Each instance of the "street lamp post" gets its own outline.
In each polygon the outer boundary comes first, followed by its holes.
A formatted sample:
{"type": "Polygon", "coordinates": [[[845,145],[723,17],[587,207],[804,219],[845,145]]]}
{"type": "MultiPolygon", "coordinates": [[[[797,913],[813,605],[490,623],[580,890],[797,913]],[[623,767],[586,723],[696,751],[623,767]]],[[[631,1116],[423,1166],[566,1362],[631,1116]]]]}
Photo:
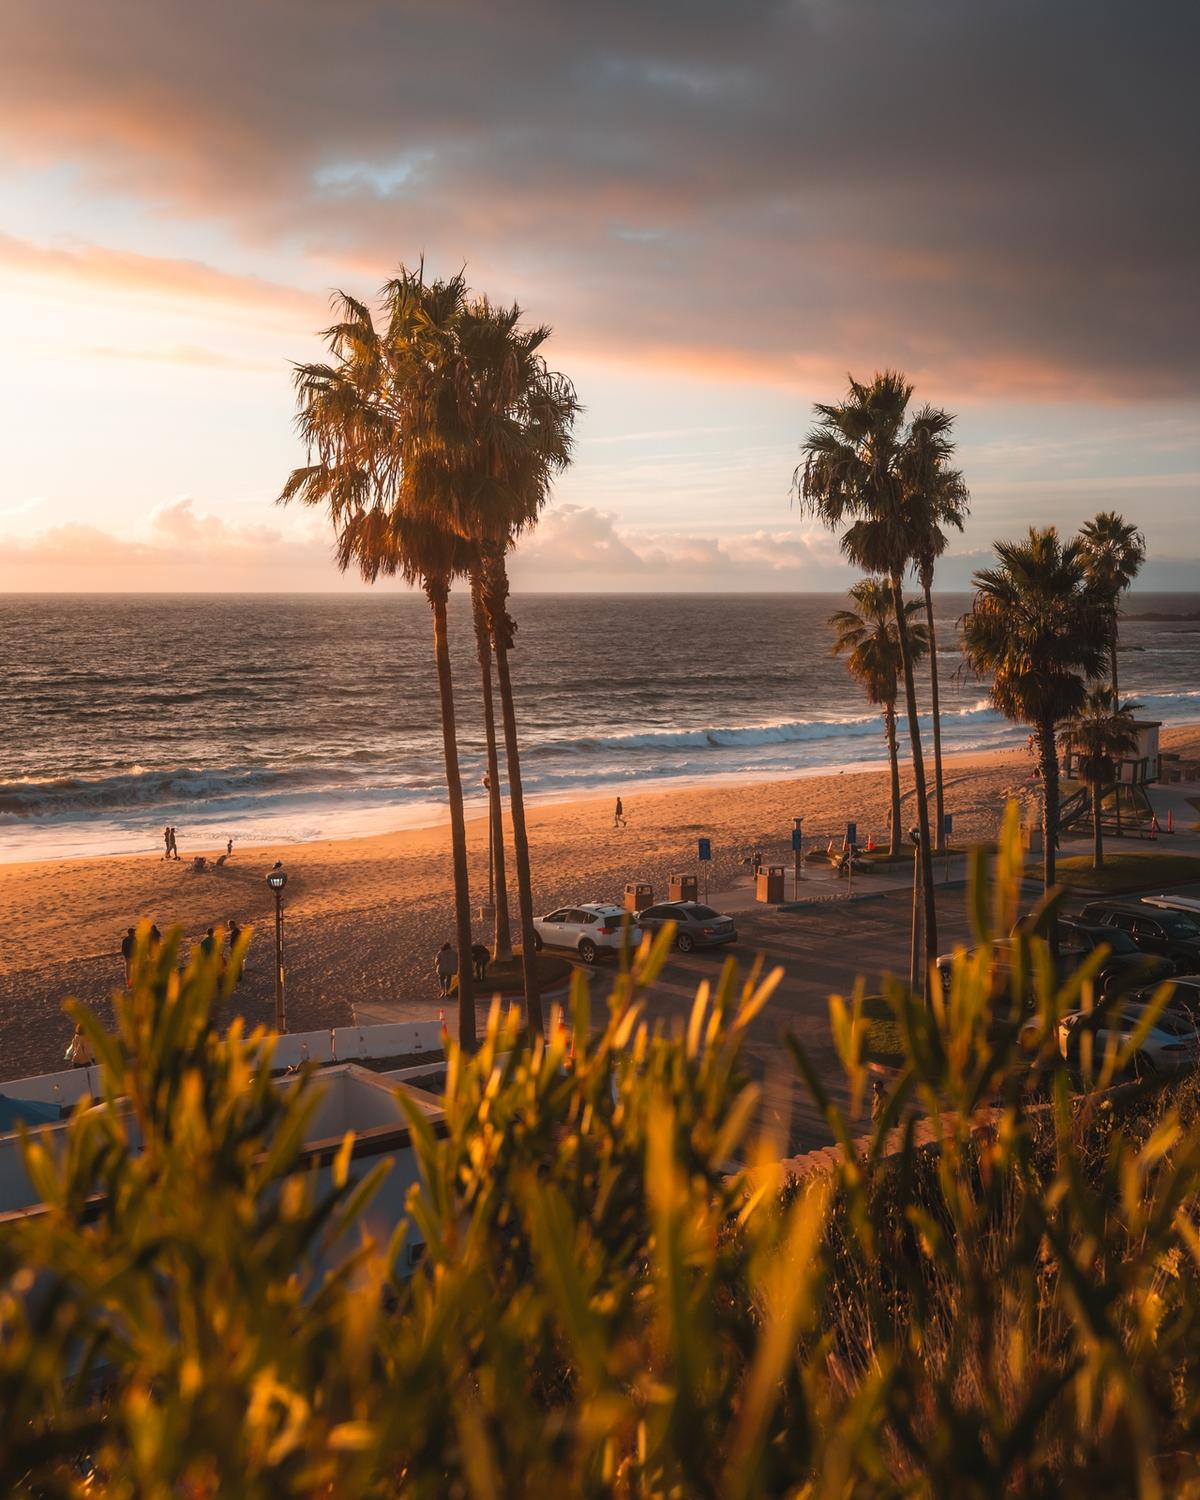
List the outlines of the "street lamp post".
{"type": "Polygon", "coordinates": [[[275,917],[276,959],[275,974],[275,1025],[277,1033],[285,1033],[287,1029],[284,982],[282,894],[288,878],[286,873],[278,865],[266,876],[266,882],[274,894],[276,910],[275,917]]]}
{"type": "MultiPolygon", "coordinates": [[[[913,883],[911,939],[909,986],[915,995],[918,991],[918,982],[921,970],[920,941],[920,903],[922,846],[919,827],[914,827],[909,832],[909,837],[914,847],[913,864],[914,868],[913,883]]],[[[920,992],[924,994],[924,985],[920,985],[920,992]]]]}

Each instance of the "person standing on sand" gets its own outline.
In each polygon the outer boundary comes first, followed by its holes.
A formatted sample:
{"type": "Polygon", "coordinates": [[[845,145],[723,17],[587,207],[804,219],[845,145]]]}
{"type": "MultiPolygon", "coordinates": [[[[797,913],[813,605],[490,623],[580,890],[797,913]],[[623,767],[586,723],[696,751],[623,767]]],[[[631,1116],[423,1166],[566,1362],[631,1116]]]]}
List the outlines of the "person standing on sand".
{"type": "Polygon", "coordinates": [[[163,830],[163,834],[165,851],[163,858],[170,859],[172,850],[172,830],[170,826],[166,825],[163,830]]]}
{"type": "Polygon", "coordinates": [[[624,813],[622,799],[618,795],[615,805],[613,826],[614,828],[627,826],[627,820],[624,813]]]}
{"type": "Polygon", "coordinates": [[[442,997],[446,998],[450,995],[451,987],[451,982],[457,972],[458,966],[458,959],[456,951],[450,942],[445,942],[435,957],[435,969],[439,982],[442,997]]]}
{"type": "Polygon", "coordinates": [[[202,957],[206,960],[211,958],[216,949],[215,929],[210,926],[207,930],[206,935],[201,941],[199,946],[202,957]]]}
{"type": "Polygon", "coordinates": [[[170,847],[173,858],[178,861],[180,857],[177,845],[177,829],[172,825],[170,829],[170,847]]]}
{"type": "Polygon", "coordinates": [[[226,853],[227,857],[232,855],[233,841],[231,836],[227,840],[226,853]]]}
{"type": "Polygon", "coordinates": [[[131,988],[132,978],[132,964],[136,935],[134,927],[130,927],[121,942],[120,949],[124,964],[125,978],[125,989],[131,988]]]}

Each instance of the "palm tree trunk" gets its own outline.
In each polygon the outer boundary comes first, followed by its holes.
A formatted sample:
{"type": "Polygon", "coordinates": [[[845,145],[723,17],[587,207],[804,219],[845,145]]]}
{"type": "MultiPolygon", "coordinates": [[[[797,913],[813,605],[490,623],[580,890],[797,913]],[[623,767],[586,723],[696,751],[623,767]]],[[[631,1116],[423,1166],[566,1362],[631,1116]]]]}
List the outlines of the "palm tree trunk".
{"type": "Polygon", "coordinates": [[[444,753],[451,825],[457,949],[458,1019],[459,1043],[464,1050],[473,1051],[476,1044],[475,1014],[471,959],[472,932],[464,805],[458,757],[454,703],[447,626],[448,584],[443,581],[427,581],[426,590],[433,616],[435,653],[440,701],[444,753]]]}
{"type": "Polygon", "coordinates": [[[494,902],[493,959],[508,960],[513,956],[507,887],[500,775],[492,687],[492,651],[483,596],[483,580],[480,570],[474,570],[470,579],[477,649],[481,672],[489,789],[489,821],[494,873],[494,902]]]}
{"type": "Polygon", "coordinates": [[[894,859],[898,857],[901,851],[901,803],[895,704],[894,701],[884,704],[885,726],[889,757],[891,805],[889,856],[894,859]]]}
{"type": "Polygon", "coordinates": [[[1119,706],[1118,671],[1118,628],[1116,610],[1114,609],[1111,621],[1110,640],[1111,683],[1114,702],[1114,706],[1119,706]]]}
{"type": "Polygon", "coordinates": [[[929,641],[929,656],[935,780],[936,849],[940,854],[945,848],[945,812],[941,736],[939,686],[934,615],[931,593],[932,574],[923,571],[922,582],[929,641]]]}
{"type": "MultiPolygon", "coordinates": [[[[927,856],[931,850],[926,781],[920,734],[911,649],[908,634],[900,573],[894,573],[890,579],[904,679],[919,832],[922,850],[927,856]]],[[[932,858],[921,859],[921,874],[926,962],[921,992],[927,993],[929,968],[937,957],[937,920],[932,858]]]]}
{"type": "Polygon", "coordinates": [[[1049,891],[1056,882],[1056,859],[1059,824],[1059,772],[1054,720],[1044,720],[1039,725],[1037,731],[1043,788],[1044,890],[1049,891]]]}
{"type": "Polygon", "coordinates": [[[493,644],[502,714],[516,869],[522,949],[522,964],[528,1025],[531,1036],[544,1033],[537,969],[533,922],[532,884],[515,711],[508,658],[513,627],[507,611],[508,582],[503,553],[497,553],[488,558],[485,564],[487,580],[487,609],[493,644]]]}
{"type": "Polygon", "coordinates": [[[1092,786],[1094,837],[1094,850],[1093,869],[1098,870],[1103,868],[1104,859],[1102,821],[1102,807],[1103,787],[1101,781],[1095,781],[1092,786]]]}
{"type": "MultiPolygon", "coordinates": [[[[1111,618],[1110,641],[1111,682],[1113,697],[1113,708],[1118,709],[1120,705],[1118,683],[1118,629],[1116,608],[1114,607],[1111,618]]],[[[1119,764],[1114,777],[1114,800],[1117,835],[1122,837],[1121,799],[1119,764]]]]}

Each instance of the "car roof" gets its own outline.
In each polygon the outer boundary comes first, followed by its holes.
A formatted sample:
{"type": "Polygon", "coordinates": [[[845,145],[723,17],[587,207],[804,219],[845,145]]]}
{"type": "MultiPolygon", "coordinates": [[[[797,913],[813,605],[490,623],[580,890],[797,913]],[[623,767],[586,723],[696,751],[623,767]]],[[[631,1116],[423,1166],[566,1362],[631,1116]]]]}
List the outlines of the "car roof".
{"type": "MultiPolygon", "coordinates": [[[[615,913],[626,914],[625,909],[615,903],[595,902],[576,903],[578,909],[604,914],[615,913]]],[[[631,917],[634,913],[628,913],[631,917]]]]}
{"type": "Polygon", "coordinates": [[[1124,912],[1132,915],[1151,916],[1158,914],[1152,909],[1148,911],[1142,902],[1138,901],[1115,899],[1100,899],[1089,902],[1084,909],[1085,913],[1090,910],[1108,910],[1124,912]]]}

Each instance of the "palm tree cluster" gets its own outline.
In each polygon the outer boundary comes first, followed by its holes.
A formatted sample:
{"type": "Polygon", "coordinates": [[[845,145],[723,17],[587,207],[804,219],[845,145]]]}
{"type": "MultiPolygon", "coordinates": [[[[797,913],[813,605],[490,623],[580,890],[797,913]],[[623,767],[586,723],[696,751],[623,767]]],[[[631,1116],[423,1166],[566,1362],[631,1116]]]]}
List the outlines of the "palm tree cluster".
{"type": "Polygon", "coordinates": [[[1034,730],[1043,787],[1044,880],[1047,891],[1055,883],[1059,828],[1059,749],[1078,749],[1082,775],[1092,795],[1095,868],[1103,866],[1101,807],[1107,787],[1117,779],[1117,763],[1137,747],[1132,704],[1121,705],[1118,696],[1117,659],[1120,596],[1133,581],[1145,556],[1144,540],[1136,528],[1114,513],[1101,513],[1073,539],[1063,542],[1055,527],[1032,528],[1022,541],[995,544],[998,566],[975,573],[975,599],[963,626],[963,647],[968,662],[979,675],[992,678],[992,700],[1004,714],[1034,730]]]}
{"type": "Polygon", "coordinates": [[[500,760],[493,706],[492,663],[499,697],[515,861],[527,1022],[532,1030],[542,1026],[533,929],[532,885],[509,657],[516,629],[508,608],[507,552],[521,533],[536,523],[554,480],[571,462],[573,421],[580,407],[569,379],[548,367],[543,351],[550,329],[524,326],[519,306],[501,307],[470,293],[462,272],[446,280],[426,280],[423,266],[401,270],[382,288],[378,319],[366,303],[340,292],[335,299],[335,322],[323,333],[328,359],[295,367],[297,422],[310,461],[290,474],[279,499],[326,508],[333,523],[339,567],[356,567],[367,581],[395,574],[424,590],[431,607],[451,826],[458,965],[458,1031],[465,1048],[476,1042],[470,959],[472,933],[466,838],[446,606],[454,582],[469,580],[483,685],[491,824],[497,876],[496,949],[503,956],[511,948],[505,882],[500,760]]]}
{"type": "MultiPolygon", "coordinates": [[[[921,853],[944,848],[944,801],[932,593],[934,564],[947,545],[947,528],[962,529],[970,499],[962,473],[953,467],[952,416],[927,404],[910,415],[913,387],[900,372],[886,371],[865,384],[851,379],[846,397],[838,404],[816,406],[817,423],[804,442],[804,461],[792,478],[799,504],[841,535],[842,551],[890,596],[890,629],[894,634],[898,686],[904,687],[921,853]],[[918,656],[927,650],[932,668],[936,838],[931,838],[925,765],[919,721],[914,670],[918,656]],[[903,598],[904,579],[912,567],[919,571],[927,622],[919,639],[914,632],[914,612],[903,598]]],[[[938,953],[936,907],[932,859],[920,859],[924,948],[929,963],[938,953]]],[[[898,851],[899,813],[898,764],[893,756],[892,851],[898,851]]],[[[851,669],[867,683],[868,697],[886,704],[851,660],[851,669]]]]}
{"type": "MultiPolygon", "coordinates": [[[[897,703],[902,691],[907,718],[921,852],[945,849],[945,810],[937,653],[932,593],[936,563],[969,513],[969,489],[954,462],[953,416],[928,404],[910,412],[914,387],[897,371],[884,371],[866,383],[852,380],[841,403],[815,406],[816,424],[803,444],[804,460],[792,477],[800,504],[839,534],[843,553],[869,575],[850,590],[851,607],[833,614],[834,653],[843,655],[870,702],[882,706],[891,775],[891,854],[901,848],[897,703]],[[931,833],[926,769],[913,668],[929,657],[935,825],[931,833]],[[905,601],[904,583],[914,574],[923,598],[905,601]]],[[[1145,559],[1145,541],[1138,529],[1116,513],[1103,512],[1082,527],[1079,537],[1063,543],[1054,527],[1031,531],[1025,541],[996,544],[997,564],[974,575],[974,603],[963,623],[963,652],[973,671],[990,682],[992,701],[1006,716],[1033,729],[1042,779],[1046,886],[1054,883],[1059,820],[1059,749],[1079,751],[1080,770],[1091,792],[1096,866],[1103,863],[1101,806],[1121,759],[1137,746],[1132,704],[1121,705],[1118,693],[1119,604],[1145,559]]],[[[938,953],[932,862],[926,858],[921,872],[924,949],[928,961],[938,953]]]]}

